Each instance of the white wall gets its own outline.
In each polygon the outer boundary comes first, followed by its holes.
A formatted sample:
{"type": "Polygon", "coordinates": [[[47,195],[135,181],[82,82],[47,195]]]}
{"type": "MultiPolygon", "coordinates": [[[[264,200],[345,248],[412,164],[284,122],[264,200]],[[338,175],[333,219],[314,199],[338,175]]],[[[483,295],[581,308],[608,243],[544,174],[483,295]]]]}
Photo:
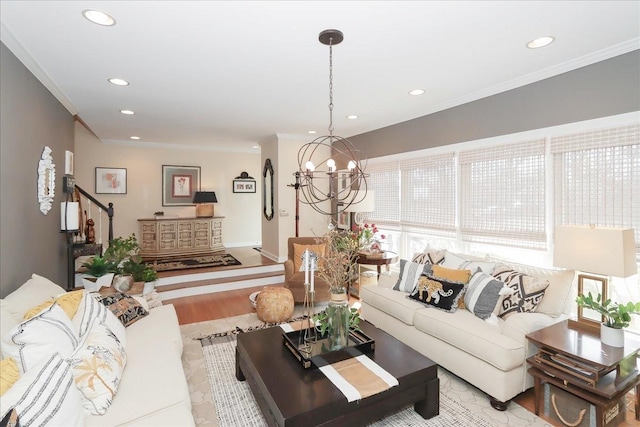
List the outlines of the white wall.
{"type": "MultiPolygon", "coordinates": [[[[75,127],[75,173],[76,183],[106,205],[110,202],[114,202],[114,237],[127,236],[134,232],[139,235],[137,219],[152,217],[154,212],[163,211],[168,215],[191,217],[195,216],[195,206],[172,207],[162,206],[162,165],[201,166],[201,190],[206,191],[215,191],[218,202],[215,206],[215,216],[224,216],[223,229],[223,242],[226,247],[261,245],[262,187],[262,166],[260,153],[236,153],[207,150],[173,149],[127,145],[103,143],[77,121],[75,127]],[[127,195],[95,194],[95,167],[127,168],[127,195]],[[232,193],[232,180],[244,171],[256,179],[257,193],[232,193]]],[[[102,229],[102,241],[106,244],[108,240],[108,226],[105,218],[102,229]]],[[[96,235],[100,231],[96,225],[96,235]]]]}

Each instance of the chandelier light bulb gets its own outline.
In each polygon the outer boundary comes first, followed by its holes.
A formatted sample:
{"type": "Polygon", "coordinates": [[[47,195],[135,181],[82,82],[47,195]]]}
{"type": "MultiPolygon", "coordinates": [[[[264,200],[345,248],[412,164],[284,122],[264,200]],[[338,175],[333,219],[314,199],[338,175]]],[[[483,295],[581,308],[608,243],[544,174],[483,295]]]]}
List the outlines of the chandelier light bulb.
{"type": "Polygon", "coordinates": [[[334,160],[333,159],[329,159],[327,162],[327,167],[328,165],[329,172],[334,172],[336,168],[336,164],[334,160]]]}
{"type": "Polygon", "coordinates": [[[315,166],[314,165],[311,161],[307,161],[305,165],[306,170],[309,172],[313,172],[315,170],[315,166]]]}
{"type": "Polygon", "coordinates": [[[349,171],[353,171],[356,167],[356,163],[352,160],[350,160],[347,167],[349,171]]]}

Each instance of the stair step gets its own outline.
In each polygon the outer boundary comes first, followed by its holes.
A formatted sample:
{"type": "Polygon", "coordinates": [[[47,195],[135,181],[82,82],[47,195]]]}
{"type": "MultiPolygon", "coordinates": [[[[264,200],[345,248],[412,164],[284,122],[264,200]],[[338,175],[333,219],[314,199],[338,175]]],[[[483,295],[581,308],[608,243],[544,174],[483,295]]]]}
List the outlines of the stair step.
{"type": "Polygon", "coordinates": [[[284,269],[282,264],[270,265],[201,273],[197,273],[161,278],[157,281],[156,290],[163,301],[176,298],[233,290],[284,283],[284,269]]]}

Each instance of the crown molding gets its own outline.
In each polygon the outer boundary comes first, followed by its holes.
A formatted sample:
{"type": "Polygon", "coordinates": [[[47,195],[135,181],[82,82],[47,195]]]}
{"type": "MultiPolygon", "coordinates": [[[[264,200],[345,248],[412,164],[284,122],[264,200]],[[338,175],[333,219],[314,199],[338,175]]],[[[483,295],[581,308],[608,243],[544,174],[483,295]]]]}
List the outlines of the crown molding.
{"type": "MultiPolygon", "coordinates": [[[[151,148],[160,149],[201,151],[224,152],[244,153],[260,155],[261,151],[260,149],[253,148],[246,146],[239,146],[231,143],[227,144],[222,143],[213,145],[196,145],[154,142],[127,140],[99,139],[105,144],[133,147],[151,148]]],[[[259,144],[251,144],[255,146],[259,144]]]]}
{"type": "Polygon", "coordinates": [[[53,95],[73,116],[78,115],[78,110],[65,94],[59,88],[41,67],[40,67],[29,53],[2,22],[0,22],[0,39],[7,47],[23,64],[53,95]]]}

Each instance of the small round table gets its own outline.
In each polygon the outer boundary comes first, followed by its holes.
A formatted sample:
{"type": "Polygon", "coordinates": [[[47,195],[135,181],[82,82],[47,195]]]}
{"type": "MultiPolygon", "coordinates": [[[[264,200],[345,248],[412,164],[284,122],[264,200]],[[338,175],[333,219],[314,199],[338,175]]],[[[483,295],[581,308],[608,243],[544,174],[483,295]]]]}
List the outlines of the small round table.
{"type": "Polygon", "coordinates": [[[381,256],[374,257],[370,257],[360,254],[356,260],[356,262],[359,266],[362,265],[373,265],[377,266],[377,272],[379,276],[381,273],[381,268],[383,265],[387,266],[393,263],[397,262],[397,253],[390,251],[383,251],[381,256]]]}

